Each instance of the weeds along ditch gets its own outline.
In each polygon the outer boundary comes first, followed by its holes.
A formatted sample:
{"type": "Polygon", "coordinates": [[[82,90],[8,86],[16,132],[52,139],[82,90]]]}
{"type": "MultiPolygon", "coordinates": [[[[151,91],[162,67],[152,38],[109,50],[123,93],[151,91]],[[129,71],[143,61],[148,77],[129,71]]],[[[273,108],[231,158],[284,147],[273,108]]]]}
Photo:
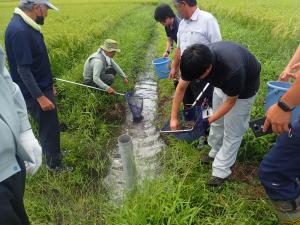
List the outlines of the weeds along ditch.
{"type": "MultiPolygon", "coordinates": [[[[230,225],[235,224],[256,225],[260,224],[265,225],[277,224],[277,219],[272,207],[265,195],[264,191],[257,178],[257,167],[263,156],[267,153],[275,139],[275,134],[256,139],[249,130],[244,138],[233,173],[228,183],[222,188],[208,189],[205,184],[211,175],[211,166],[207,166],[200,163],[200,157],[208,152],[209,148],[205,147],[200,151],[195,146],[169,138],[167,139],[168,147],[161,153],[159,160],[162,166],[160,179],[148,181],[141,185],[136,194],[128,196],[121,209],[117,208],[106,213],[105,217],[109,224],[124,224],[128,225],[149,224],[181,224],[230,225]]],[[[264,115],[263,105],[266,92],[266,82],[270,80],[276,80],[295,50],[299,42],[299,36],[297,32],[299,20],[293,20],[295,24],[289,24],[290,14],[281,14],[277,17],[277,12],[284,11],[287,6],[292,7],[294,0],[282,2],[276,1],[257,1],[251,2],[233,0],[225,1],[212,0],[200,2],[202,8],[212,12],[217,18],[221,28],[221,32],[224,40],[231,40],[243,44],[253,52],[262,64],[261,85],[252,113],[252,118],[257,118],[264,115]],[[273,12],[265,12],[268,8],[273,12]]],[[[172,96],[174,91],[173,83],[167,80],[161,80],[159,84],[160,100],[159,118],[161,122],[166,120],[170,112],[172,96]]],[[[160,48],[164,50],[165,38],[165,32],[161,30],[160,48]]],[[[296,9],[287,8],[288,12],[295,13],[296,9]]],[[[163,54],[159,51],[158,55],[163,54]]]]}
{"type": "MultiPolygon", "coordinates": [[[[81,133],[83,138],[87,139],[89,144],[98,143],[98,149],[103,148],[102,151],[105,151],[109,145],[115,145],[115,138],[118,133],[118,128],[120,124],[125,118],[125,101],[124,97],[107,95],[99,92],[80,88],[68,84],[58,83],[58,86],[61,91],[59,103],[61,108],[60,113],[60,117],[66,124],[69,130],[81,133]]],[[[151,41],[152,35],[154,30],[154,26],[151,17],[145,16],[151,13],[152,8],[144,7],[146,8],[140,8],[132,15],[124,18],[114,24],[115,29],[104,33],[101,40],[110,37],[119,41],[122,51],[115,59],[128,76],[131,84],[125,88],[120,78],[114,85],[115,89],[123,93],[133,88],[137,74],[143,71],[145,63],[143,56],[145,53],[145,45],[151,41]],[[138,25],[133,25],[136,20],[143,21],[143,28],[138,25]],[[144,35],[136,35],[141,32],[144,35]],[[132,25],[129,29],[128,24],[132,25]]],[[[76,66],[62,76],[61,78],[81,82],[82,80],[82,66],[89,53],[87,53],[76,66]]],[[[94,44],[94,52],[98,47],[99,39],[96,38],[94,44]]],[[[90,163],[88,159],[81,162],[87,165],[90,163]]]]}

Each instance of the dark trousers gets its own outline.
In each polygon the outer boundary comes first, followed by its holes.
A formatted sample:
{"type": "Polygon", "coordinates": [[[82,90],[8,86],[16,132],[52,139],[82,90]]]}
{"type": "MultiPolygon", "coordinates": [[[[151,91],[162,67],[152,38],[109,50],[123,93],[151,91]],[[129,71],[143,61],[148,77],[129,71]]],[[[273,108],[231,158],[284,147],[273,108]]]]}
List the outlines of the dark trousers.
{"type": "MultiPolygon", "coordinates": [[[[185,106],[188,105],[192,105],[207,83],[208,82],[206,82],[199,80],[193,80],[195,81],[191,81],[186,90],[183,99],[183,103],[185,106]]],[[[210,85],[206,90],[205,92],[199,100],[197,104],[197,105],[201,105],[201,104],[206,97],[207,101],[207,102],[210,107],[212,107],[212,104],[213,88],[214,90],[213,86],[210,85]]],[[[178,84],[178,80],[174,80],[174,84],[175,88],[176,88],[178,84]]]]}
{"type": "Polygon", "coordinates": [[[292,125],[291,132],[282,134],[278,137],[276,144],[272,147],[271,151],[266,155],[261,163],[259,170],[259,174],[260,180],[266,191],[271,200],[278,201],[287,201],[296,199],[300,195],[300,191],[297,179],[300,178],[300,121],[295,121],[292,125]]]}
{"type": "Polygon", "coordinates": [[[23,199],[25,187],[26,172],[24,162],[17,157],[18,162],[21,168],[21,171],[8,178],[0,183],[0,225],[25,225],[29,224],[28,218],[25,210],[24,205],[23,199]]]}
{"type": "MultiPolygon", "coordinates": [[[[58,117],[56,108],[53,110],[47,111],[43,111],[40,106],[36,99],[26,99],[27,108],[31,115],[38,124],[39,126],[39,137],[43,152],[46,158],[46,163],[50,168],[54,168],[62,163],[61,162],[60,137],[60,131],[58,117]]],[[[50,101],[56,105],[55,99],[52,90],[50,91],[45,91],[44,94],[50,101]]]]}
{"type": "MultiPolygon", "coordinates": [[[[113,84],[115,79],[115,75],[113,74],[101,74],[100,78],[105,84],[109,85],[109,86],[113,84]]],[[[95,87],[99,88],[97,84],[96,83],[95,84],[93,80],[89,80],[89,81],[86,80],[82,82],[86,85],[88,85],[94,87],[95,87]]]]}
{"type": "Polygon", "coordinates": [[[93,87],[95,87],[100,88],[96,85],[97,84],[92,81],[94,80],[89,80],[91,81],[83,81],[83,84],[93,87]]]}

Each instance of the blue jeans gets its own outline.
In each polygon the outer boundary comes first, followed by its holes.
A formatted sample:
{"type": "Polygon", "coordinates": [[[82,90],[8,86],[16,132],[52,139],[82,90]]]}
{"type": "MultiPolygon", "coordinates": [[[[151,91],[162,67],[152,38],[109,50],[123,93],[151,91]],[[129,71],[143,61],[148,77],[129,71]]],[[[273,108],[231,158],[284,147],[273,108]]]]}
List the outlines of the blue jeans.
{"type": "Polygon", "coordinates": [[[264,187],[266,192],[272,201],[288,201],[296,199],[300,193],[300,189],[297,181],[300,176],[300,120],[296,121],[292,124],[292,130],[288,133],[284,133],[279,136],[276,143],[272,148],[270,152],[266,155],[261,163],[259,170],[259,177],[261,182],[264,187]]]}

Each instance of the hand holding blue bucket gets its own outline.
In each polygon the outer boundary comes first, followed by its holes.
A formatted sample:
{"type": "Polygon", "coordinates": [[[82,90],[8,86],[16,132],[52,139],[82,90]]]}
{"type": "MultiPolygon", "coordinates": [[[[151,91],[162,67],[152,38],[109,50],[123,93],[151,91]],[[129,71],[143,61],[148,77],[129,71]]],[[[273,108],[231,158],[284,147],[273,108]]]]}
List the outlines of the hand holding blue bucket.
{"type": "Polygon", "coordinates": [[[160,79],[163,79],[168,78],[170,71],[171,62],[169,58],[157,58],[152,61],[152,63],[155,67],[156,74],[157,74],[160,79]]]}
{"type": "MultiPolygon", "coordinates": [[[[292,85],[292,84],[288,82],[275,81],[271,81],[267,83],[268,91],[267,95],[265,99],[265,104],[264,106],[266,112],[272,105],[273,105],[277,103],[279,99],[283,96],[292,85]]],[[[299,118],[300,112],[300,106],[297,106],[292,112],[292,121],[296,120],[299,118]]]]}

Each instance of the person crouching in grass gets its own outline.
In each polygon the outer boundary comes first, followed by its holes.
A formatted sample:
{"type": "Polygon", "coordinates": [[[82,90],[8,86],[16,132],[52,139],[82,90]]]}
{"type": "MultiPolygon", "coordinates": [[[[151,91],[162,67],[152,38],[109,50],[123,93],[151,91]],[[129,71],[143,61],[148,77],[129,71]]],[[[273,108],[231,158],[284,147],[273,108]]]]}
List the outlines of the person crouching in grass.
{"type": "Polygon", "coordinates": [[[84,65],[84,70],[83,74],[84,84],[91,86],[97,87],[107,91],[110,94],[114,94],[115,90],[109,85],[112,85],[115,80],[115,77],[117,73],[123,77],[125,85],[129,83],[124,72],[113,59],[116,53],[122,51],[118,47],[118,45],[116,41],[110,39],[106,39],[103,45],[101,45],[98,51],[89,56],[84,65]]]}
{"type": "Polygon", "coordinates": [[[244,47],[238,44],[227,41],[221,41],[205,45],[199,44],[195,44],[187,48],[183,53],[180,64],[181,74],[181,78],[177,87],[174,98],[172,108],[170,124],[171,129],[175,130],[178,126],[178,111],[186,89],[190,81],[198,79],[206,81],[215,87],[213,95],[213,114],[209,117],[208,121],[211,127],[208,139],[208,143],[211,147],[209,154],[202,159],[203,164],[213,161],[212,168],[212,177],[208,184],[210,186],[221,186],[231,173],[231,168],[234,164],[236,160],[238,150],[242,141],[244,134],[248,128],[249,124],[251,109],[258,91],[259,87],[261,66],[257,59],[244,47]]]}

